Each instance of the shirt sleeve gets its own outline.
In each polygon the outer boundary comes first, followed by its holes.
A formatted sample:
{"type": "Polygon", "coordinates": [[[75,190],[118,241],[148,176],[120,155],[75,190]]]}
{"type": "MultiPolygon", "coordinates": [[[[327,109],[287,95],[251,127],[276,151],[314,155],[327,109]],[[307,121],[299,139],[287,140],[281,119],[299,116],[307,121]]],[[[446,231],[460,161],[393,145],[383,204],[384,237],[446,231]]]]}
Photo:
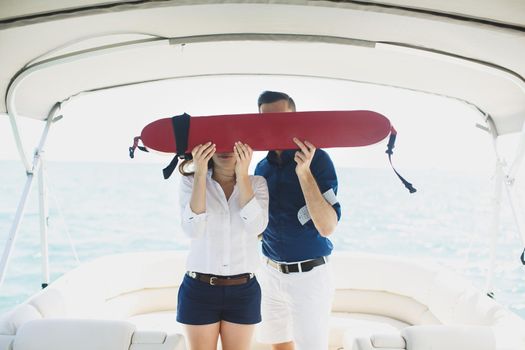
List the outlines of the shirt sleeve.
{"type": "Polygon", "coordinates": [[[317,148],[311,167],[313,176],[315,178],[321,192],[325,198],[332,206],[336,212],[338,221],[341,219],[341,207],[339,202],[337,199],[338,185],[338,181],[335,169],[332,161],[326,151],[317,148]]]}
{"type": "Polygon", "coordinates": [[[251,179],[254,192],[254,196],[240,211],[240,216],[244,223],[245,229],[248,234],[258,235],[264,231],[268,223],[268,213],[269,197],[267,184],[265,179],[260,176],[253,176],[251,179]]]}
{"type": "Polygon", "coordinates": [[[193,176],[182,176],[180,188],[180,192],[179,196],[180,200],[181,216],[181,220],[182,228],[185,234],[191,238],[195,238],[201,236],[206,229],[206,213],[196,214],[191,210],[190,203],[192,193],[193,183],[193,176]]]}

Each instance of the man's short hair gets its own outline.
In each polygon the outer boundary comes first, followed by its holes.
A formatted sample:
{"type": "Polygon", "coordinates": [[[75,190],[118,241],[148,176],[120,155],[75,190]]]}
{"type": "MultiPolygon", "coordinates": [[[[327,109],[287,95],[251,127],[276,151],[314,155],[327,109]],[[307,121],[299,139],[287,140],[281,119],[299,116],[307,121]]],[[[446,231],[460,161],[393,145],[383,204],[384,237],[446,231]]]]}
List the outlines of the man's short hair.
{"type": "Polygon", "coordinates": [[[265,91],[260,94],[260,95],[258,99],[258,105],[259,111],[262,104],[266,104],[271,103],[278,101],[283,100],[287,101],[289,107],[292,111],[296,111],[296,108],[295,103],[291,97],[285,93],[281,92],[269,91],[265,91]]]}

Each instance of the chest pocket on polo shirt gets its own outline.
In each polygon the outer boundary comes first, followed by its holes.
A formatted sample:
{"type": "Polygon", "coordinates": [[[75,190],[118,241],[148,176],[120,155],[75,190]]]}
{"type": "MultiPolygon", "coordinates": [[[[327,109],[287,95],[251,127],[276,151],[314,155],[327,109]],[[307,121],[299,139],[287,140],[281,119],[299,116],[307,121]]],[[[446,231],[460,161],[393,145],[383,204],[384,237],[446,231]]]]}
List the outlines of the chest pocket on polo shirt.
{"type": "MultiPolygon", "coordinates": [[[[299,210],[297,214],[297,217],[300,223],[304,226],[307,222],[311,220],[311,217],[306,205],[299,209],[299,210]]],[[[323,193],[323,196],[326,200],[332,206],[338,202],[336,195],[332,188],[323,193]]]]}

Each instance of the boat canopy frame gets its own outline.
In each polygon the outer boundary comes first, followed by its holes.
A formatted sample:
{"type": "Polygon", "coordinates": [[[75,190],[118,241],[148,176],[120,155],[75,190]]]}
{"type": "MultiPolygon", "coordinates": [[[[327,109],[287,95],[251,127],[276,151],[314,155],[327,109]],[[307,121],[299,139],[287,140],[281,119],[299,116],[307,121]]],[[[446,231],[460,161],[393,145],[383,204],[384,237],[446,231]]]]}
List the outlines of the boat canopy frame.
{"type": "MultiPolygon", "coordinates": [[[[0,263],[0,287],[4,279],[5,273],[36,174],[40,175],[41,233],[43,244],[47,241],[45,174],[43,163],[44,147],[51,124],[61,118],[60,110],[63,103],[73,101],[77,95],[124,86],[171,79],[202,76],[249,75],[298,76],[358,82],[420,92],[457,100],[474,107],[485,121],[492,137],[497,158],[497,178],[495,190],[495,212],[491,232],[491,250],[496,247],[501,189],[504,185],[518,232],[525,248],[525,225],[522,220],[515,195],[515,179],[525,157],[525,108],[508,110],[505,101],[520,102],[520,108],[525,106],[525,64],[511,53],[501,57],[502,48],[513,48],[525,38],[525,24],[514,11],[500,12],[501,18],[489,19],[471,17],[469,13],[458,15],[451,10],[435,11],[363,1],[283,1],[274,3],[262,1],[194,1],[163,1],[131,1],[88,7],[9,18],[0,18],[0,47],[9,42],[1,34],[21,32],[32,26],[45,29],[47,34],[53,33],[55,22],[63,24],[62,31],[75,21],[82,25],[69,27],[73,33],[60,38],[61,42],[50,50],[38,52],[34,57],[24,56],[25,52],[18,53],[25,64],[21,67],[11,61],[9,84],[0,86],[6,93],[5,106],[18,152],[26,172],[27,179],[0,263]],[[449,68],[465,69],[460,71],[473,79],[470,86],[466,83],[449,94],[443,87],[426,88],[426,82],[403,80],[393,76],[383,81],[375,75],[366,76],[358,74],[358,70],[350,70],[340,77],[341,70],[331,71],[329,67],[321,67],[314,74],[307,70],[310,57],[304,56],[305,64],[292,72],[281,71],[271,67],[276,61],[268,63],[265,67],[245,66],[237,71],[219,59],[210,70],[199,71],[212,62],[202,61],[187,71],[167,70],[164,76],[136,77],[123,81],[93,81],[91,86],[73,85],[67,93],[58,91],[54,99],[47,101],[37,100],[34,88],[55,79],[60,86],[59,77],[51,68],[77,63],[76,70],[82,71],[81,63],[102,58],[109,53],[125,54],[137,48],[150,48],[149,57],[168,52],[167,48],[199,48],[213,43],[233,48],[249,47],[242,52],[247,58],[254,45],[272,43],[277,53],[290,53],[282,48],[294,43],[296,51],[303,53],[314,44],[337,49],[329,52],[345,54],[343,58],[355,56],[364,62],[380,50],[384,59],[376,61],[377,69],[386,69],[380,65],[394,60],[393,65],[409,58],[425,58],[423,64],[413,67],[409,64],[419,60],[406,61],[410,69],[449,68]],[[455,40],[476,40],[489,33],[494,35],[491,60],[484,58],[488,51],[478,47],[470,51],[442,40],[432,41],[430,45],[409,31],[396,30],[394,34],[388,33],[388,26],[378,29],[359,21],[361,13],[373,19],[391,19],[393,25],[410,24],[405,20],[410,17],[412,26],[438,31],[449,25],[447,33],[454,33],[454,29],[464,29],[464,35],[455,40]],[[45,121],[45,126],[31,163],[25,153],[17,123],[20,114],[45,121]],[[520,132],[518,148],[508,171],[504,168],[496,142],[501,135],[520,132]],[[208,35],[194,22],[185,23],[189,26],[173,29],[171,15],[177,14],[179,21],[196,4],[208,17],[208,35]],[[128,40],[88,46],[80,44],[97,39],[105,29],[107,35],[135,36],[128,40]],[[247,16],[242,22],[243,29],[229,27],[228,21],[223,18],[232,6],[247,16]],[[86,37],[86,23],[91,15],[92,21],[99,16],[114,16],[115,21],[101,21],[101,28],[90,29],[98,34],[93,37],[86,37]],[[486,105],[490,100],[490,89],[504,88],[505,96],[499,96],[504,107],[497,106],[498,115],[486,105]],[[479,83],[478,76],[483,76],[490,88],[482,90],[474,101],[470,97],[468,89],[479,83]],[[313,20],[321,12],[333,27],[310,29],[313,20]],[[295,22],[282,26],[272,9],[290,18],[299,10],[303,16],[293,16],[295,22]],[[126,21],[135,21],[139,31],[124,31],[126,21]],[[148,21],[156,15],[164,26],[154,27],[148,21]],[[74,34],[78,36],[76,40],[65,39],[74,34]],[[38,107],[28,106],[32,98],[38,107]],[[256,13],[260,20],[252,21],[256,13]],[[143,30],[151,27],[157,31],[143,30]]],[[[495,260],[491,258],[487,279],[487,292],[491,291],[495,260]]],[[[49,279],[48,262],[43,260],[43,286],[49,279]]],[[[184,64],[200,54],[196,50],[186,57],[176,56],[184,64]]],[[[347,63],[334,54],[334,66],[347,63]]],[[[490,11],[475,9],[480,15],[491,15],[490,11]]],[[[47,260],[47,248],[42,248],[42,259],[47,260]]],[[[292,56],[298,63],[300,56],[292,56]]]]}
{"type": "MultiPolygon", "coordinates": [[[[41,242],[42,287],[45,288],[50,282],[47,234],[48,226],[47,193],[45,185],[45,176],[44,163],[45,145],[51,125],[64,117],[60,114],[63,101],[54,104],[45,121],[45,125],[34,153],[32,163],[26,167],[26,183],[19,202],[16,212],[0,262],[0,288],[3,283],[12,251],[14,247],[19,229],[25,212],[27,201],[33,187],[35,174],[38,173],[39,179],[40,234],[41,242]]],[[[495,125],[491,118],[476,107],[480,114],[488,125],[487,129],[491,134],[493,146],[496,157],[496,175],[494,183],[493,215],[491,226],[489,230],[490,241],[489,250],[490,260],[487,269],[485,288],[486,294],[494,298],[494,276],[496,264],[495,254],[498,238],[502,192],[501,187],[505,188],[506,197],[511,208],[514,221],[523,245],[525,248],[525,225],[519,214],[521,210],[515,192],[515,177],[519,170],[525,156],[525,124],[520,134],[518,147],[509,171],[505,172],[504,161],[500,154],[498,147],[498,136],[495,125]]],[[[15,113],[9,113],[13,134],[21,161],[25,166],[26,158],[22,140],[19,132],[15,113]]]]}

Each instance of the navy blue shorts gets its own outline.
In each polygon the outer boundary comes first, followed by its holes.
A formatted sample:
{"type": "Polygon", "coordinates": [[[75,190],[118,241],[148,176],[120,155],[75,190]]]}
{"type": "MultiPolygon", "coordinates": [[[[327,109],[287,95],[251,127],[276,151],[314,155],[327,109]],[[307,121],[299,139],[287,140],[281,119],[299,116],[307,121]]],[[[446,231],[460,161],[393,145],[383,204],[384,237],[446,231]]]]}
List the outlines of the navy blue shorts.
{"type": "Polygon", "coordinates": [[[261,322],[261,290],[257,280],[254,276],[245,284],[229,286],[213,286],[207,283],[197,280],[185,275],[178,293],[177,316],[177,321],[183,324],[194,325],[202,325],[215,323],[223,320],[229,322],[240,324],[255,324],[261,322]]]}

